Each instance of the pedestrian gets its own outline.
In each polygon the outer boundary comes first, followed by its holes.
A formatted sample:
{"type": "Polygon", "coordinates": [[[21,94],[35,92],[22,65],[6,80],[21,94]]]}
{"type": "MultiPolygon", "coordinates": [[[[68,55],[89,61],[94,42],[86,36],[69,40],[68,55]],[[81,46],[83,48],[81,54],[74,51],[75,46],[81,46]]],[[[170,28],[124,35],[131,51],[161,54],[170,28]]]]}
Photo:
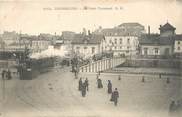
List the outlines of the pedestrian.
{"type": "Polygon", "coordinates": [[[2,73],[2,79],[5,79],[6,74],[6,70],[3,70],[2,73]]]}
{"type": "Polygon", "coordinates": [[[99,88],[103,88],[102,80],[99,78],[97,79],[98,87],[99,88]]]}
{"type": "Polygon", "coordinates": [[[85,97],[86,95],[86,86],[85,81],[82,85],[81,91],[82,97],[85,97]]]}
{"type": "Polygon", "coordinates": [[[108,80],[108,86],[107,84],[108,90],[108,94],[111,94],[112,92],[112,84],[110,80],[108,80]]]}
{"type": "Polygon", "coordinates": [[[118,80],[121,80],[121,75],[119,75],[118,78],[118,80]]]}
{"type": "Polygon", "coordinates": [[[12,78],[11,73],[11,72],[8,68],[7,75],[7,79],[10,80],[12,78]]]}
{"type": "Polygon", "coordinates": [[[145,82],[145,78],[146,77],[142,76],[142,82],[145,82]]]}
{"type": "Polygon", "coordinates": [[[116,90],[112,93],[111,98],[111,100],[114,101],[114,105],[117,106],[119,95],[119,91],[118,93],[117,88],[114,89],[116,90]]]}
{"type": "Polygon", "coordinates": [[[86,88],[87,92],[89,90],[88,85],[89,87],[89,83],[87,77],[85,81],[86,88]]]}
{"type": "Polygon", "coordinates": [[[170,82],[170,78],[167,78],[166,83],[169,84],[170,82]]]}
{"type": "Polygon", "coordinates": [[[79,83],[78,90],[81,91],[82,89],[82,84],[83,86],[82,79],[80,76],[79,83]]]}
{"type": "Polygon", "coordinates": [[[161,72],[160,74],[159,72],[159,78],[163,77],[162,76],[161,72]]]}

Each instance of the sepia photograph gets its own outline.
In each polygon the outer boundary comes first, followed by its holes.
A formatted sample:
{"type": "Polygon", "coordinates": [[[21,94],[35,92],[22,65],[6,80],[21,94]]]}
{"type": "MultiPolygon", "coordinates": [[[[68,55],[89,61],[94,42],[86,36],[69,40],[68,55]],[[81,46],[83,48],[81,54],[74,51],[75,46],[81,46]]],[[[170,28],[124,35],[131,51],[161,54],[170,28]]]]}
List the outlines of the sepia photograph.
{"type": "Polygon", "coordinates": [[[182,117],[182,0],[77,0],[0,0],[0,117],[182,117]]]}

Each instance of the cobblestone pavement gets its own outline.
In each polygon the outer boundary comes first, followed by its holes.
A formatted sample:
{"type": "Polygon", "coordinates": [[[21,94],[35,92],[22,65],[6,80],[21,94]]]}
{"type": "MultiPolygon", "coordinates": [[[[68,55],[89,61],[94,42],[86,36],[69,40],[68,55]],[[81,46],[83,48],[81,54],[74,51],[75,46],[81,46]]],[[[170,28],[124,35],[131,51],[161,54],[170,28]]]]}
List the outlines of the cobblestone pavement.
{"type": "Polygon", "coordinates": [[[104,87],[103,89],[97,89],[96,82],[96,74],[92,73],[85,73],[79,74],[79,77],[88,78],[89,82],[89,90],[85,98],[81,97],[81,94],[78,90],[78,79],[75,79],[68,67],[64,69],[55,69],[51,72],[40,75],[38,78],[31,80],[24,80],[14,79],[5,81],[5,99],[3,99],[2,80],[1,81],[1,96],[1,108],[0,112],[2,117],[67,117],[130,117],[164,117],[168,116],[169,103],[174,99],[180,98],[180,91],[181,81],[174,79],[170,76],[171,79],[169,84],[166,83],[166,78],[162,77],[160,80],[157,75],[145,75],[145,83],[141,82],[142,75],[127,74],[121,74],[121,80],[118,80],[118,75],[109,73],[101,73],[101,77],[104,87]],[[110,96],[107,92],[107,80],[112,80],[113,88],[117,87],[120,94],[119,103],[116,108],[109,100],[110,96]]]}

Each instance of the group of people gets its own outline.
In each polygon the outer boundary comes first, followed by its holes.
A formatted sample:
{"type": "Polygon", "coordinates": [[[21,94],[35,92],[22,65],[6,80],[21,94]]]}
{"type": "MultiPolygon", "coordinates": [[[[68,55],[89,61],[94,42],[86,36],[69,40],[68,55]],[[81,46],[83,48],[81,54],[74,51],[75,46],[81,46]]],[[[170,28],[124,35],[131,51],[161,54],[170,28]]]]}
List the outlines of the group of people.
{"type": "MultiPolygon", "coordinates": [[[[119,95],[119,93],[116,87],[114,91],[112,91],[112,85],[111,80],[108,80],[107,89],[107,93],[110,94],[111,94],[111,96],[110,101],[114,102],[114,105],[117,106],[119,95]]],[[[100,71],[97,75],[97,87],[99,88],[103,88],[102,81],[99,77],[100,75],[100,71]]],[[[119,80],[121,79],[119,75],[118,81],[119,80]]]]}
{"type": "Polygon", "coordinates": [[[82,97],[85,97],[86,96],[86,92],[89,91],[89,87],[87,86],[89,86],[89,82],[87,78],[86,78],[84,82],[82,81],[82,77],[81,79],[80,77],[79,82],[78,90],[82,92],[81,93],[82,97]]]}
{"type": "MultiPolygon", "coordinates": [[[[110,101],[114,102],[114,105],[117,106],[119,95],[119,93],[116,87],[114,91],[112,89],[112,84],[110,80],[108,80],[107,89],[107,93],[110,94],[111,94],[111,98],[110,101]]],[[[87,96],[86,95],[86,93],[89,89],[88,85],[89,87],[89,83],[87,77],[83,83],[82,78],[80,78],[79,81],[78,86],[78,90],[81,91],[82,98],[83,97],[87,96]]],[[[97,87],[98,89],[102,89],[103,87],[102,80],[99,78],[100,74],[99,72],[97,75],[97,87]]]]}
{"type": "Polygon", "coordinates": [[[108,80],[108,86],[107,84],[108,91],[107,89],[108,94],[111,94],[111,98],[110,101],[114,102],[114,105],[117,106],[119,95],[119,93],[116,87],[114,91],[112,91],[112,84],[110,80],[108,80]]]}
{"type": "Polygon", "coordinates": [[[2,79],[3,79],[6,80],[4,79],[10,80],[12,78],[11,73],[12,72],[8,69],[7,71],[5,70],[2,71],[2,79]]]}

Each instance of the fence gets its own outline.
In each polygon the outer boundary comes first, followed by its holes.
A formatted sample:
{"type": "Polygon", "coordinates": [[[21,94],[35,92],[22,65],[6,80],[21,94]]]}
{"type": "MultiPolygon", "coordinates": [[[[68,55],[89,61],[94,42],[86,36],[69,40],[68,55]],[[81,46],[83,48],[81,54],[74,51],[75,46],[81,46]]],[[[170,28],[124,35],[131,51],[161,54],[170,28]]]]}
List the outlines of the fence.
{"type": "Polygon", "coordinates": [[[125,59],[123,58],[117,57],[113,57],[115,58],[107,58],[100,60],[90,63],[89,63],[86,65],[82,66],[79,68],[79,72],[97,72],[102,71],[113,68],[114,67],[123,63],[124,61],[125,63],[125,59]]]}

